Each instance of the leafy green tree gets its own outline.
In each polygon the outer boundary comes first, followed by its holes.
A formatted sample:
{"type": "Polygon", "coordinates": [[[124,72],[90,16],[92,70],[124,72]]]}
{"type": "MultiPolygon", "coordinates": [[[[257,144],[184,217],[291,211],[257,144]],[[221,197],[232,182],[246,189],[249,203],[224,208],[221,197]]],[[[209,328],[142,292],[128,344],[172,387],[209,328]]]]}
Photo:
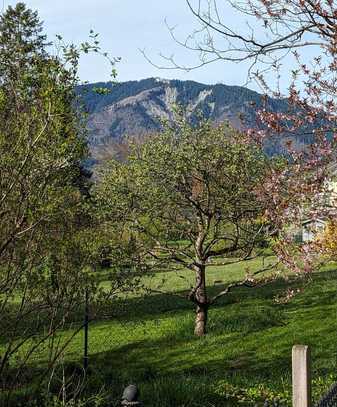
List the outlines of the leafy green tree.
{"type": "Polygon", "coordinates": [[[75,88],[78,82],[77,72],[78,62],[81,52],[100,51],[95,34],[93,44],[85,43],[78,46],[59,44],[58,55],[48,53],[48,45],[36,12],[31,11],[21,2],[14,7],[10,7],[0,17],[0,327],[1,335],[0,368],[1,386],[6,390],[16,386],[27,363],[43,346],[48,348],[49,361],[48,368],[52,367],[64,350],[66,344],[55,340],[55,334],[71,319],[82,304],[86,290],[93,297],[96,292],[96,286],[85,269],[95,264],[99,256],[99,243],[91,235],[94,220],[88,192],[90,187],[82,164],[88,153],[85,138],[85,117],[80,113],[75,88]]]}
{"type": "Polygon", "coordinates": [[[241,135],[226,125],[215,127],[205,120],[195,127],[191,126],[182,116],[162,133],[151,137],[142,144],[132,145],[132,151],[126,162],[111,161],[103,172],[101,180],[97,188],[97,198],[100,203],[102,212],[113,223],[119,225],[121,237],[132,239],[143,264],[149,267],[170,268],[175,267],[192,270],[195,274],[195,284],[186,297],[196,305],[195,334],[201,336],[205,334],[208,309],[218,299],[229,292],[233,287],[243,285],[252,286],[256,284],[253,274],[248,274],[243,280],[229,285],[212,297],[208,295],[206,278],[208,266],[215,264],[237,262],[250,259],[263,234],[263,225],[259,219],[261,209],[254,195],[254,190],[258,184],[262,182],[266,169],[267,159],[261,151],[247,144],[241,135]]]}

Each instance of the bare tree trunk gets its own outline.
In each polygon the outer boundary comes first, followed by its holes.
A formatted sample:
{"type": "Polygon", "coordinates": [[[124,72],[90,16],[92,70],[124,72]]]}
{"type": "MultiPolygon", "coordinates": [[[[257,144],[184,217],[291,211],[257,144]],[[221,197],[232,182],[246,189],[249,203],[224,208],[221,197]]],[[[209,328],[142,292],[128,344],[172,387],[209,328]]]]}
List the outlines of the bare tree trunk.
{"type": "Polygon", "coordinates": [[[196,269],[197,276],[196,277],[196,286],[195,299],[197,303],[194,334],[198,336],[204,336],[206,333],[206,329],[208,309],[208,301],[206,292],[205,269],[205,265],[203,264],[197,266],[196,269]]]}
{"type": "Polygon", "coordinates": [[[194,334],[197,336],[204,336],[206,333],[207,316],[208,310],[207,304],[203,305],[198,305],[196,309],[196,313],[195,324],[194,334]]]}

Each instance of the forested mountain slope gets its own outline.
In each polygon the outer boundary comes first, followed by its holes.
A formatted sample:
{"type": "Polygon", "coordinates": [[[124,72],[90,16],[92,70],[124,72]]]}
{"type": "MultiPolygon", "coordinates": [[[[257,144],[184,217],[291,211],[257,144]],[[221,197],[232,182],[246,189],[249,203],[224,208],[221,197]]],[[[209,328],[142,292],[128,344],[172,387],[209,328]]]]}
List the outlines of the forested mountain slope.
{"type": "MultiPolygon", "coordinates": [[[[235,128],[252,127],[256,126],[256,111],[264,105],[264,96],[246,88],[237,86],[228,86],[223,84],[207,85],[191,81],[169,80],[153,78],[136,81],[132,81],[114,84],[108,83],[97,83],[80,86],[79,91],[83,97],[84,104],[89,114],[89,144],[95,156],[108,147],[119,145],[126,136],[139,136],[160,130],[162,119],[172,119],[174,106],[179,105],[184,106],[192,121],[201,114],[215,122],[229,121],[235,128]],[[102,95],[94,90],[98,88],[110,89],[109,93],[102,95]]],[[[267,98],[268,109],[275,111],[287,111],[287,100],[267,98]]],[[[266,144],[266,151],[270,154],[279,153],[282,149],[282,140],[274,140],[266,144]]],[[[307,141],[299,137],[295,141],[300,144],[307,141]]]]}

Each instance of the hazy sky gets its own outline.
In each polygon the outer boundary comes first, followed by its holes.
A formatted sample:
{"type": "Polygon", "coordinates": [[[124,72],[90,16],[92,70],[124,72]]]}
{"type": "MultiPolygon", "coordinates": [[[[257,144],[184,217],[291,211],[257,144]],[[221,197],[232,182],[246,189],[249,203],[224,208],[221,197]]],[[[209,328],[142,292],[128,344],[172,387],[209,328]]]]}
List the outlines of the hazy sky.
{"type": "MultiPolygon", "coordinates": [[[[154,67],[144,58],[139,49],[145,49],[148,56],[154,61],[160,64],[165,62],[159,58],[159,52],[169,55],[174,54],[179,63],[186,64],[198,62],[197,56],[178,46],[173,41],[165,24],[165,18],[170,26],[177,25],[177,32],[183,37],[192,31],[196,24],[184,0],[38,0],[26,0],[26,4],[31,8],[38,10],[41,18],[44,22],[45,29],[50,39],[55,38],[55,34],[61,34],[65,40],[78,43],[87,39],[91,28],[100,34],[102,48],[112,55],[122,57],[122,62],[118,64],[118,81],[131,80],[154,76],[169,78],[190,79],[205,83],[212,83],[221,82],[231,85],[244,85],[246,78],[246,67],[241,65],[218,63],[188,73],[176,70],[160,70],[154,67]]],[[[109,70],[106,61],[102,58],[87,57],[82,59],[80,73],[82,80],[87,80],[91,82],[109,80],[109,70]]],[[[16,0],[0,0],[4,2],[4,7],[15,4],[16,0]]],[[[235,16],[228,13],[225,17],[235,22],[235,16]]],[[[254,88],[254,83],[248,87],[254,88]]]]}

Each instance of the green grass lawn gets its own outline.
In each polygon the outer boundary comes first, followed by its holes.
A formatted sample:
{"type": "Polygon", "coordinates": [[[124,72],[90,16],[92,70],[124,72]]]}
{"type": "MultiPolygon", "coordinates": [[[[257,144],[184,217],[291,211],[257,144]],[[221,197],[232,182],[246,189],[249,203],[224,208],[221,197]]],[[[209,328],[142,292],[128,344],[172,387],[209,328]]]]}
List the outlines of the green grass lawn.
{"type": "MultiPolygon", "coordinates": [[[[90,324],[90,373],[88,379],[88,392],[94,392],[104,386],[113,398],[118,398],[124,386],[130,383],[138,383],[146,407],[232,406],[237,405],[255,405],[256,401],[277,396],[289,401],[291,396],[291,349],[293,344],[306,344],[312,347],[312,371],[314,382],[314,398],[318,398],[337,376],[336,352],[337,348],[337,272],[333,265],[313,275],[312,282],[278,280],[256,289],[236,288],[209,311],[208,335],[200,339],[193,336],[193,307],[189,302],[166,294],[155,294],[144,296],[132,296],[115,302],[111,311],[114,317],[108,320],[95,321],[90,324]],[[283,295],[289,287],[301,290],[289,303],[277,303],[274,298],[283,295]]],[[[182,291],[188,289],[188,280],[179,277],[179,273],[170,272],[157,274],[145,282],[155,288],[159,284],[164,291],[182,291]]],[[[212,269],[208,273],[209,291],[215,291],[222,287],[214,286],[214,280],[233,281],[242,276],[244,272],[242,266],[234,265],[230,273],[220,266],[212,269]]],[[[83,335],[79,334],[72,341],[64,359],[73,366],[82,362],[83,335]]],[[[45,354],[41,351],[33,365],[42,365],[45,354]]],[[[260,266],[255,259],[250,266],[254,268],[260,266]]],[[[63,335],[71,335],[71,329],[63,335]]],[[[194,277],[187,273],[188,278],[194,277]]]]}
{"type": "MultiPolygon", "coordinates": [[[[273,256],[267,256],[265,257],[260,257],[249,260],[243,263],[241,262],[235,263],[235,259],[222,259],[218,260],[219,265],[209,265],[207,268],[207,283],[210,288],[218,284],[221,289],[221,283],[224,284],[242,280],[244,278],[246,271],[254,272],[276,262],[276,258],[273,256]],[[233,264],[220,265],[224,262],[229,262],[233,264]]],[[[165,292],[176,292],[188,290],[194,285],[195,275],[192,270],[180,268],[182,269],[158,272],[144,276],[142,279],[142,284],[151,290],[159,290],[165,292]]],[[[101,286],[109,289],[110,283],[106,280],[101,282],[101,286]]],[[[108,276],[109,272],[102,274],[108,276]]]]}

